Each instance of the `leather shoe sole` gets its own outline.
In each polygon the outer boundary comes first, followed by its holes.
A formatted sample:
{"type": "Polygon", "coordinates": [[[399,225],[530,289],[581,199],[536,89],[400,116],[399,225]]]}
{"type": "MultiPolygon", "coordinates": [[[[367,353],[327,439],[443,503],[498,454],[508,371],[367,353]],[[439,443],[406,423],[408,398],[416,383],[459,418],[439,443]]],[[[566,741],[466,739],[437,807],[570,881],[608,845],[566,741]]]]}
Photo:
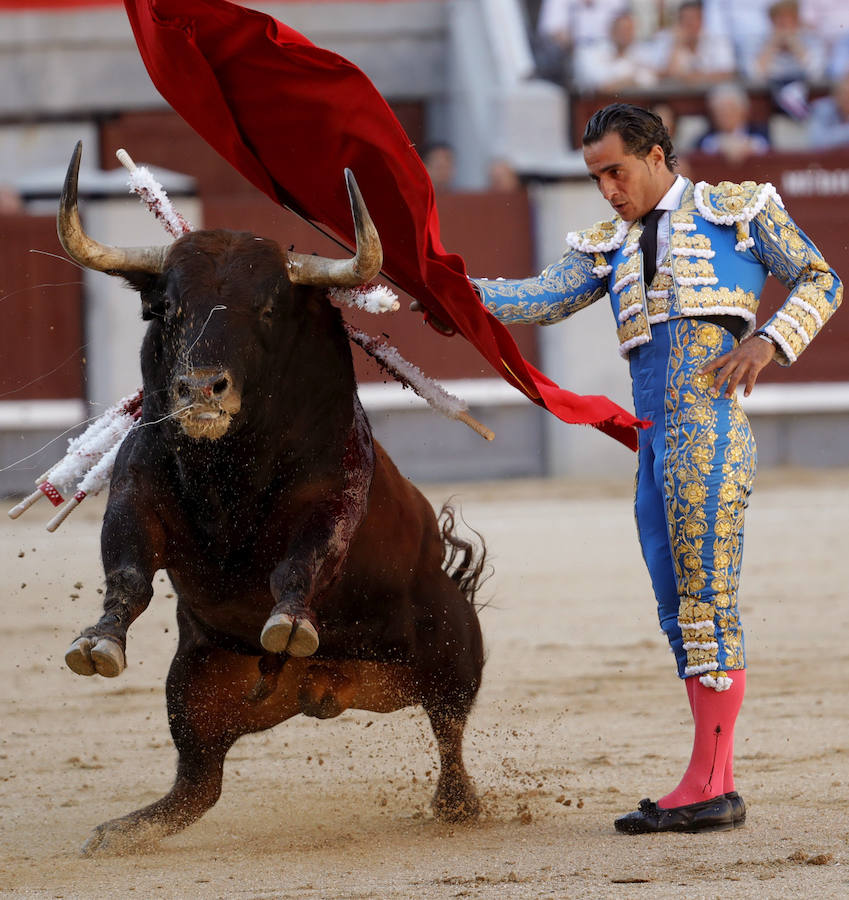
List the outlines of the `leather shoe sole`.
{"type": "Polygon", "coordinates": [[[681,832],[690,833],[728,830],[734,828],[734,816],[732,802],[726,795],[720,796],[693,804],[666,809],[659,808],[655,803],[647,799],[641,801],[637,810],[616,819],[614,824],[617,831],[628,834],[637,834],[671,832],[681,832]]]}

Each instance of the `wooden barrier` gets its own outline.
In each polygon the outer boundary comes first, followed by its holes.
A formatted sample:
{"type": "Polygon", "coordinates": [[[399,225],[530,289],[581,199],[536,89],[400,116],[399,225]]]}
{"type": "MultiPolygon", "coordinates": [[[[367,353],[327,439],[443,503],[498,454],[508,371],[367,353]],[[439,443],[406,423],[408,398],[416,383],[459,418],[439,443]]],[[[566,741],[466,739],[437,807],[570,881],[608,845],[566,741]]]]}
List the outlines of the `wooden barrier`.
{"type": "Polygon", "coordinates": [[[83,398],[85,392],[83,376],[85,355],[82,307],[82,277],[79,267],[65,259],[57,238],[54,216],[0,215],[0,270],[3,274],[0,290],[0,402],[83,398]]]}

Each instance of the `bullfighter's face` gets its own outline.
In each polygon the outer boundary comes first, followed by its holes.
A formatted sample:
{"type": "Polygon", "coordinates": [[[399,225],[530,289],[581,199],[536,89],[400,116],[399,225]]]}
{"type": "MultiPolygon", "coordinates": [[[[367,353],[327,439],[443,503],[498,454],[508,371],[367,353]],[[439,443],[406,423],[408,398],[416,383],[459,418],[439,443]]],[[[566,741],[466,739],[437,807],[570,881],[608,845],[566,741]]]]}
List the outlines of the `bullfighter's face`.
{"type": "Polygon", "coordinates": [[[646,156],[641,158],[627,151],[619,134],[611,131],[598,141],[584,146],[584,158],[590,178],[595,182],[603,196],[624,220],[630,222],[637,220],[653,209],[672,185],[675,176],[667,166],[662,148],[655,144],[646,156]]]}

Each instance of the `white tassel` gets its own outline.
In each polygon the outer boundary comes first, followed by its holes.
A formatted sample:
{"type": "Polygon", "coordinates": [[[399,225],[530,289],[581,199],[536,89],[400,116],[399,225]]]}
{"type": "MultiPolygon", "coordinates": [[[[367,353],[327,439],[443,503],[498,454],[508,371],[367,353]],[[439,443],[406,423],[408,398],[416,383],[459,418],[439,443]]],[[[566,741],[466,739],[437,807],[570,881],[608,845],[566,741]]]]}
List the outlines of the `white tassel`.
{"type": "Polygon", "coordinates": [[[191,225],[174,208],[163,187],[146,167],[138,167],[123,148],[115,152],[118,159],[130,173],[128,181],[131,193],[136,193],[139,197],[155,215],[172,237],[178,238],[192,230],[191,225]]]}
{"type": "Polygon", "coordinates": [[[390,374],[404,385],[409,387],[433,408],[447,417],[461,421],[466,424],[487,440],[494,440],[494,433],[472,417],[468,412],[467,404],[459,398],[451,394],[433,380],[424,375],[419,368],[402,357],[397,349],[346,324],[345,325],[349,338],[360,346],[370,355],[390,374]]]}
{"type": "Polygon", "coordinates": [[[397,295],[389,288],[383,285],[376,284],[350,288],[344,288],[334,287],[329,290],[330,299],[335,302],[376,314],[392,311],[397,311],[400,307],[397,295]]]}

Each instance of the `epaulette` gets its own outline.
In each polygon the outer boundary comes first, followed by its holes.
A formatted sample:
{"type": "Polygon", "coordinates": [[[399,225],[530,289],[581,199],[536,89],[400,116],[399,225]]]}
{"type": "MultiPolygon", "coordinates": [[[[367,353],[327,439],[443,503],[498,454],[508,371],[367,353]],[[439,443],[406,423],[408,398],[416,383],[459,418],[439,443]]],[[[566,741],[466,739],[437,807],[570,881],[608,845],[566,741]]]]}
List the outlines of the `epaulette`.
{"type": "Polygon", "coordinates": [[[613,220],[600,222],[587,229],[568,233],[566,237],[566,243],[573,249],[586,253],[606,253],[620,248],[631,225],[617,216],[613,220]]]}
{"type": "Polygon", "coordinates": [[[723,181],[714,186],[702,181],[694,186],[694,200],[697,208],[702,217],[713,224],[730,226],[739,223],[748,223],[758,215],[771,198],[780,206],[784,206],[777,191],[771,183],[757,183],[749,180],[739,183],[723,181]]]}

